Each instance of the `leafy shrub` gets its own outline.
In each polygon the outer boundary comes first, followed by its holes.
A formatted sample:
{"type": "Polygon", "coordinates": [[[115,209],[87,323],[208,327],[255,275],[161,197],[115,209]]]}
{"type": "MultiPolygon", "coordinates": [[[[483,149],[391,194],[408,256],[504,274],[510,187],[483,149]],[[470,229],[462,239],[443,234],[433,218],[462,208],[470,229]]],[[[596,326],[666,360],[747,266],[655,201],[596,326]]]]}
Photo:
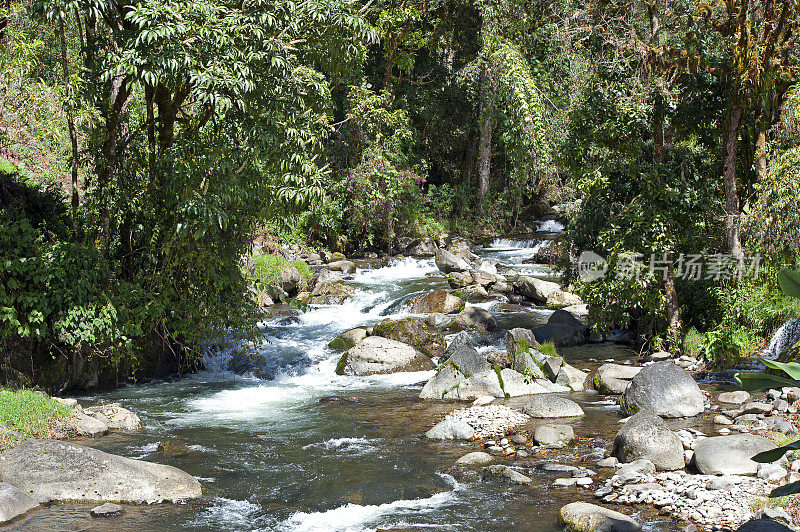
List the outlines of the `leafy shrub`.
{"type": "Polygon", "coordinates": [[[555,345],[553,341],[548,341],[540,345],[538,351],[545,355],[552,356],[558,356],[557,350],[555,345]]]}
{"type": "Polygon", "coordinates": [[[682,346],[682,354],[692,356],[697,356],[701,355],[701,351],[706,340],[706,334],[698,332],[696,328],[691,327],[684,335],[682,346]]]}
{"type": "Polygon", "coordinates": [[[280,277],[281,272],[285,266],[290,265],[296,267],[300,274],[302,285],[306,285],[311,277],[311,270],[308,264],[301,260],[290,261],[279,255],[262,254],[253,257],[253,271],[249,275],[251,280],[264,286],[274,286],[280,277]]]}

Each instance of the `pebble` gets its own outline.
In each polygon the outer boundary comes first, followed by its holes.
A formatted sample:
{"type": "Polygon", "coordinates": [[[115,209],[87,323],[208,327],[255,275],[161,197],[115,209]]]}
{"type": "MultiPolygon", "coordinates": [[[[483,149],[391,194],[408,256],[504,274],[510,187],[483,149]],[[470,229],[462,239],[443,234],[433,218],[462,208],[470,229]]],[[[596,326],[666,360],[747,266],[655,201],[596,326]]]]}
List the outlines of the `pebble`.
{"type": "MultiPolygon", "coordinates": [[[[449,416],[453,418],[462,420],[472,427],[475,431],[475,438],[482,438],[502,436],[511,429],[526,422],[530,417],[525,414],[517,412],[506,406],[502,405],[487,405],[485,406],[476,406],[463,409],[452,412],[449,416]]],[[[491,445],[495,445],[494,440],[491,445]]]]}
{"type": "Polygon", "coordinates": [[[526,435],[524,434],[516,434],[511,437],[511,442],[517,445],[523,445],[527,443],[528,439],[526,435]]]}
{"type": "Polygon", "coordinates": [[[91,509],[90,514],[94,517],[112,517],[120,515],[124,512],[123,508],[119,505],[112,503],[106,503],[91,509]]]}

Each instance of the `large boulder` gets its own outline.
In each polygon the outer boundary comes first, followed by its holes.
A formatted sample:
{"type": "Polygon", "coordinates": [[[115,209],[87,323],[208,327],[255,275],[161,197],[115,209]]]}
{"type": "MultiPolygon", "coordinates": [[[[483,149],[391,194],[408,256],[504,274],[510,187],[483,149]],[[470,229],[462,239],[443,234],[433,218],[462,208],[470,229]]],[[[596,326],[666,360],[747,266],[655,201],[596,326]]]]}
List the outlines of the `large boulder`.
{"type": "Polygon", "coordinates": [[[397,320],[386,319],[374,325],[372,335],[398,341],[412,346],[430,357],[441,356],[446,348],[446,342],[443,334],[437,330],[429,326],[419,318],[410,317],[397,320]]]}
{"type": "Polygon", "coordinates": [[[577,327],[562,323],[550,323],[537,327],[531,330],[538,341],[542,343],[550,341],[557,346],[562,347],[580,345],[586,342],[586,327],[582,325],[577,327]]]}
{"type": "Polygon", "coordinates": [[[641,526],[632,518],[624,514],[599,506],[583,502],[574,502],[561,507],[559,514],[559,522],[572,532],[637,532],[641,530],[641,526]]]}
{"type": "Polygon", "coordinates": [[[758,518],[749,520],[742,524],[735,532],[793,532],[793,529],[786,525],[775,520],[766,518],[758,518]]]}
{"type": "Polygon", "coordinates": [[[547,297],[546,304],[547,308],[561,308],[582,305],[583,303],[579,296],[570,292],[559,290],[553,292],[547,297]]]}
{"type": "Polygon", "coordinates": [[[456,317],[451,325],[451,329],[458,331],[468,330],[485,331],[492,331],[497,329],[497,322],[494,316],[488,311],[482,308],[470,306],[463,309],[456,317]]]}
{"type": "Polygon", "coordinates": [[[459,384],[466,379],[466,376],[462,373],[452,364],[448,362],[424,385],[419,396],[422,399],[444,399],[448,392],[458,387],[459,384]]]}
{"type": "Polygon", "coordinates": [[[410,371],[419,371],[432,369],[434,365],[429,358],[409,345],[393,340],[377,336],[369,336],[354,347],[344,353],[337,367],[337,373],[341,375],[353,375],[357,376],[392,373],[410,371]]]}
{"type": "Polygon", "coordinates": [[[467,377],[477,373],[488,371],[491,367],[484,355],[477,351],[466,334],[459,334],[453,340],[446,350],[442,358],[452,364],[462,373],[467,377]]]}
{"type": "Polygon", "coordinates": [[[276,281],[277,286],[278,286],[290,296],[296,296],[302,284],[302,280],[300,272],[297,267],[290,263],[286,263],[278,273],[276,281]]]}
{"type": "Polygon", "coordinates": [[[470,263],[464,259],[457,256],[443,249],[437,249],[435,253],[435,262],[437,267],[444,273],[461,272],[469,271],[471,267],[470,263]]]}
{"type": "Polygon", "coordinates": [[[522,328],[514,328],[507,331],[504,337],[504,343],[506,350],[510,355],[521,352],[526,352],[533,348],[539,347],[537,340],[531,330],[522,328]]]}
{"type": "Polygon", "coordinates": [[[56,440],[29,440],[0,456],[0,480],[36,496],[65,501],[155,502],[160,501],[175,501],[201,497],[201,485],[195,478],[181,470],[171,466],[131,459],[111,454],[92,448],[56,440]]]}
{"type": "Polygon", "coordinates": [[[0,483],[0,523],[5,523],[39,506],[39,503],[33,498],[16,487],[6,483],[0,483]]]}
{"type": "Polygon", "coordinates": [[[647,410],[656,415],[672,418],[681,417],[691,417],[703,412],[705,399],[699,387],[693,378],[682,368],[669,361],[662,361],[645,367],[634,377],[622,396],[621,404],[624,411],[630,414],[643,410],[647,410]]]}
{"type": "Polygon", "coordinates": [[[436,440],[469,440],[473,438],[475,434],[475,430],[466,422],[460,419],[447,416],[424,435],[429,439],[436,440]]]}
{"type": "Polygon", "coordinates": [[[542,364],[546,358],[536,351],[526,352],[519,352],[513,357],[512,368],[516,371],[530,379],[546,379],[545,373],[542,368],[542,364]]]}
{"type": "Polygon", "coordinates": [[[650,460],[659,471],[668,471],[681,469],[685,466],[683,445],[679,437],[669,429],[663,419],[649,412],[643,411],[632,416],[623,426],[615,437],[612,454],[618,458],[620,462],[627,463],[642,459],[650,460]]]}
{"type": "MultiPolygon", "coordinates": [[[[694,465],[702,474],[715,475],[755,475],[759,464],[753,461],[752,457],[761,452],[774,449],[777,447],[773,442],[761,436],[750,434],[738,434],[734,435],[711,437],[700,440],[694,445],[694,465]]],[[[781,462],[785,466],[785,456],[781,462]]]]}
{"type": "Polygon", "coordinates": [[[111,403],[102,405],[84,408],[84,412],[106,425],[108,429],[131,432],[143,429],[140,418],[134,413],[129,410],[124,408],[118,403],[111,403]]]}
{"type": "Polygon", "coordinates": [[[557,291],[561,291],[560,284],[542,280],[534,277],[526,276],[521,276],[516,280],[516,285],[521,295],[532,301],[542,304],[546,303],[549,296],[557,291]]]}
{"type": "Polygon", "coordinates": [[[555,380],[555,383],[567,387],[574,391],[582,391],[586,389],[589,374],[565,363],[561,368],[555,380]]]}
{"type": "Polygon", "coordinates": [[[585,414],[579,404],[564,397],[556,395],[538,395],[530,398],[523,407],[523,412],[534,418],[550,418],[573,417],[583,416],[585,414]]]}
{"type": "MultiPolygon", "coordinates": [[[[492,370],[477,373],[457,383],[446,391],[442,397],[444,399],[471,401],[483,397],[489,397],[500,398],[539,394],[547,394],[555,391],[544,385],[551,383],[541,380],[527,382],[524,376],[512,369],[504,369],[499,372],[492,370]]],[[[445,385],[452,383],[451,379],[449,382],[445,381],[445,385]]],[[[452,379],[451,373],[447,377],[452,379]]]]}
{"type": "Polygon", "coordinates": [[[455,238],[446,243],[445,248],[448,252],[458,257],[469,261],[473,261],[479,258],[471,251],[472,245],[469,240],[462,238],[455,238]]]}
{"type": "Polygon", "coordinates": [[[576,439],[572,427],[568,425],[540,425],[535,429],[534,438],[535,442],[540,445],[560,445],[565,446],[573,443],[576,439]]]}
{"type": "Polygon", "coordinates": [[[328,345],[329,348],[340,352],[348,350],[356,345],[365,338],[367,337],[367,332],[365,328],[359,327],[346,331],[333,340],[328,345]]]}
{"type": "Polygon", "coordinates": [[[449,293],[441,289],[414,298],[410,300],[408,306],[410,312],[417,313],[431,314],[432,313],[451,314],[460,312],[464,307],[464,301],[458,297],[449,293]]]}
{"type": "Polygon", "coordinates": [[[315,305],[335,305],[343,303],[347,299],[355,292],[355,288],[341,281],[328,281],[326,282],[318,282],[313,289],[309,303],[315,305]]]}
{"type": "Polygon", "coordinates": [[[608,363],[600,366],[597,371],[594,381],[595,388],[601,393],[606,394],[621,395],[625,390],[635,376],[641,371],[642,367],[638,366],[630,366],[608,363]]]}

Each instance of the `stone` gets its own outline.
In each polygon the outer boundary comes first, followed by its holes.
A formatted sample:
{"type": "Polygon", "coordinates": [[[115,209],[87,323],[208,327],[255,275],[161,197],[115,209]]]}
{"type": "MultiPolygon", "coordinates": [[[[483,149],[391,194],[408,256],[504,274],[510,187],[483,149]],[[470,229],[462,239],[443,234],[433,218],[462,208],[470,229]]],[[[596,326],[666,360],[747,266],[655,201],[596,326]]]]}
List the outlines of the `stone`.
{"type": "Polygon", "coordinates": [[[551,282],[528,276],[522,276],[517,280],[516,285],[520,293],[528,299],[541,304],[546,303],[549,296],[553,293],[561,290],[558,283],[551,282]]]}
{"type": "Polygon", "coordinates": [[[94,517],[112,517],[124,514],[123,508],[119,505],[112,503],[106,503],[99,506],[97,506],[91,509],[90,514],[94,517]]]}
{"type": "Polygon", "coordinates": [[[547,377],[554,382],[560,370],[563,365],[564,361],[562,357],[553,356],[549,356],[542,362],[542,369],[547,377]]]}
{"type": "MultiPolygon", "coordinates": [[[[521,374],[533,379],[545,379],[546,377],[544,372],[534,357],[535,351],[529,352],[520,352],[515,355],[513,362],[513,369],[521,374]]],[[[542,355],[540,360],[544,360],[544,356],[542,355]]]]}
{"type": "Polygon", "coordinates": [[[564,364],[561,368],[555,380],[556,384],[562,385],[567,387],[574,391],[581,391],[585,390],[588,380],[588,373],[585,372],[573,367],[568,364],[564,364]]]}
{"type": "Polygon", "coordinates": [[[347,260],[341,260],[328,263],[327,268],[333,271],[339,271],[346,274],[350,274],[355,272],[357,268],[356,264],[354,262],[347,260]]]}
{"type": "Polygon", "coordinates": [[[609,378],[612,378],[624,380],[631,380],[639,374],[644,367],[639,366],[615,364],[611,363],[607,363],[600,366],[597,370],[597,376],[602,381],[609,378]]]}
{"type": "Polygon", "coordinates": [[[489,298],[489,293],[483,286],[476,284],[472,284],[461,289],[455,292],[460,298],[473,303],[477,303],[487,301],[489,298]]]}
{"type": "Polygon", "coordinates": [[[73,417],[70,421],[78,435],[92,437],[102,436],[108,432],[109,428],[107,425],[100,420],[82,411],[78,411],[76,410],[74,419],[73,417]]]}
{"type": "Polygon", "coordinates": [[[762,518],[763,519],[752,519],[742,524],[737,530],[737,532],[792,532],[793,529],[775,520],[762,518]]]}
{"type": "Polygon", "coordinates": [[[621,403],[623,411],[629,415],[642,410],[647,410],[656,415],[663,417],[691,417],[703,412],[705,399],[699,387],[693,378],[683,369],[671,362],[665,361],[655,363],[642,369],[632,380],[630,384],[623,393],[621,403]]]}
{"type": "Polygon", "coordinates": [[[497,350],[491,350],[485,353],[487,362],[489,363],[491,367],[498,367],[502,369],[511,367],[511,362],[508,357],[507,351],[497,350]]]}
{"type": "Polygon", "coordinates": [[[201,497],[201,487],[197,479],[175,467],[126,458],[83,446],[61,441],[37,439],[25,442],[0,456],[0,481],[9,483],[28,493],[61,501],[149,502],[164,501],[175,501],[201,497]]]}
{"type": "Polygon", "coordinates": [[[620,468],[616,474],[616,476],[625,481],[644,475],[655,473],[656,469],[655,465],[649,459],[640,459],[624,465],[620,468]]]}
{"type": "Polygon", "coordinates": [[[465,455],[460,458],[456,461],[456,465],[463,466],[481,466],[486,465],[490,463],[494,460],[492,456],[487,453],[478,451],[480,452],[472,452],[465,455]]]}
{"type": "Polygon", "coordinates": [[[523,412],[528,415],[534,418],[549,418],[576,417],[585,415],[582,408],[575,402],[561,396],[548,394],[532,396],[523,406],[523,412]]]}
{"type": "Polygon", "coordinates": [[[751,402],[744,405],[742,411],[743,414],[769,414],[772,412],[773,408],[771,404],[769,404],[758,402],[751,402]]]}
{"type": "Polygon", "coordinates": [[[441,289],[414,298],[409,301],[408,306],[410,312],[428,314],[432,313],[451,314],[460,312],[464,307],[464,301],[458,297],[449,293],[441,289]]]}
{"type": "Polygon", "coordinates": [[[459,331],[465,330],[492,331],[497,329],[497,322],[495,317],[488,311],[479,307],[470,306],[463,309],[454,319],[451,329],[459,331]]]}
{"type": "Polygon", "coordinates": [[[167,456],[181,456],[193,453],[194,450],[183,442],[179,440],[171,439],[173,440],[165,440],[158,443],[157,451],[167,456]]]}
{"type": "Polygon", "coordinates": [[[503,477],[516,484],[520,484],[524,485],[531,484],[532,482],[531,478],[505,465],[496,465],[483,468],[483,472],[503,477]]]}
{"type": "Polygon", "coordinates": [[[4,482],[0,482],[0,523],[5,523],[22,515],[39,506],[39,502],[34,498],[14,486],[4,482]]]}
{"type": "Polygon", "coordinates": [[[575,435],[571,426],[567,425],[540,425],[535,430],[534,439],[538,445],[569,445],[575,441],[575,435]]]}
{"type": "Polygon", "coordinates": [[[308,304],[317,305],[337,305],[342,303],[350,297],[355,291],[354,287],[341,281],[330,281],[326,282],[317,282],[311,293],[311,297],[308,304]]]}
{"type": "Polygon", "coordinates": [[[341,272],[337,271],[333,271],[326,268],[322,268],[319,272],[317,276],[317,283],[336,282],[342,281],[342,277],[341,272]]]}
{"type": "Polygon", "coordinates": [[[448,416],[424,434],[428,439],[437,440],[471,440],[475,435],[475,430],[465,421],[448,416]]]}
{"type": "Polygon", "coordinates": [[[428,326],[422,319],[414,317],[409,317],[397,320],[386,319],[374,325],[372,335],[378,336],[403,343],[411,346],[429,357],[437,357],[442,355],[446,347],[446,340],[441,332],[428,326]]]}
{"type": "Polygon", "coordinates": [[[294,296],[298,293],[302,283],[302,280],[300,272],[297,267],[290,263],[286,263],[277,274],[275,284],[290,296],[294,296]]]}
{"type": "Polygon", "coordinates": [[[77,408],[79,405],[77,400],[73,398],[66,398],[52,397],[52,399],[58,403],[73,409],[77,408]]]}
{"type": "Polygon", "coordinates": [[[346,331],[333,340],[328,345],[329,348],[340,352],[348,350],[356,345],[365,338],[367,337],[366,329],[359,327],[346,331]]]}
{"type": "Polygon", "coordinates": [[[549,294],[546,301],[546,306],[549,308],[557,308],[572,307],[584,304],[580,297],[575,294],[562,290],[558,290],[549,294]]]}
{"type": "Polygon", "coordinates": [[[726,392],[721,393],[717,398],[718,401],[722,403],[733,404],[742,404],[746,403],[751,400],[751,395],[747,391],[741,390],[726,392]]]}
{"type": "Polygon", "coordinates": [[[515,397],[527,395],[551,393],[551,389],[543,384],[546,382],[540,379],[528,381],[524,375],[512,369],[504,369],[500,371],[501,386],[505,397],[515,397]]]}
{"type": "Polygon", "coordinates": [[[428,326],[438,330],[442,330],[450,327],[454,318],[445,314],[439,313],[434,313],[427,316],[424,321],[428,326]]]}
{"type": "Polygon", "coordinates": [[[669,471],[684,468],[684,449],[679,437],[668,428],[666,424],[661,418],[643,410],[631,417],[623,426],[617,434],[614,441],[612,454],[623,463],[627,463],[642,459],[650,460],[659,471],[669,471]]]}
{"type": "Polygon", "coordinates": [[[775,508],[766,507],[759,510],[756,513],[754,517],[757,519],[771,519],[790,526],[792,525],[792,518],[783,508],[779,507],[775,508]]]}
{"type": "Polygon", "coordinates": [[[559,512],[559,522],[572,532],[633,532],[640,531],[641,527],[637,521],[626,515],[597,505],[583,502],[573,502],[562,507],[559,512]]]}
{"type": "Polygon", "coordinates": [[[614,456],[610,456],[601,460],[597,463],[598,467],[605,468],[615,468],[619,464],[619,460],[614,456]]]}
{"type": "Polygon", "coordinates": [[[497,373],[493,370],[489,370],[483,372],[477,373],[458,383],[456,387],[449,390],[443,397],[445,399],[452,399],[466,401],[471,401],[484,396],[489,396],[497,398],[503,398],[505,394],[498,378],[497,373]]]}
{"type": "Polygon", "coordinates": [[[552,341],[556,346],[563,347],[580,345],[586,342],[586,327],[582,323],[578,326],[562,323],[547,323],[547,324],[531,329],[537,340],[541,343],[552,341]]]}
{"type": "Polygon", "coordinates": [[[788,474],[787,470],[777,463],[770,463],[766,464],[760,464],[757,468],[757,477],[769,481],[777,481],[783,479],[788,474]]]}
{"type": "Polygon", "coordinates": [[[516,445],[524,445],[528,442],[528,438],[525,434],[517,433],[519,434],[514,434],[511,438],[511,442],[516,445]]]}
{"type": "Polygon", "coordinates": [[[136,414],[116,403],[104,405],[95,406],[84,409],[84,412],[105,424],[110,430],[114,430],[131,432],[141,430],[143,426],[140,419],[136,414]]]}
{"type": "Polygon", "coordinates": [[[344,354],[337,368],[337,373],[341,375],[352,375],[357,376],[427,370],[432,369],[434,365],[429,358],[409,345],[393,340],[377,336],[369,336],[344,354]]]}
{"type": "MultiPolygon", "coordinates": [[[[694,445],[694,465],[702,474],[713,475],[753,475],[757,473],[759,464],[750,458],[761,452],[777,448],[774,443],[763,437],[750,434],[736,434],[725,436],[719,436],[701,439],[694,445]]],[[[784,456],[781,463],[785,463],[784,456]]]]}
{"type": "Polygon", "coordinates": [[[442,400],[448,392],[457,387],[466,378],[452,363],[447,363],[424,385],[419,397],[422,399],[433,399],[442,400]]]}
{"type": "Polygon", "coordinates": [[[455,255],[443,249],[437,249],[435,253],[435,264],[441,271],[447,274],[455,272],[461,272],[470,271],[471,267],[468,261],[455,255]]]}
{"type": "Polygon", "coordinates": [[[504,343],[507,353],[512,354],[516,354],[530,351],[530,349],[540,347],[532,332],[528,329],[520,328],[512,328],[506,332],[504,339],[504,343]]]}
{"type": "Polygon", "coordinates": [[[713,420],[714,423],[720,425],[731,425],[734,423],[731,419],[724,415],[719,414],[714,417],[713,420]]]}
{"type": "Polygon", "coordinates": [[[491,366],[486,359],[472,344],[467,335],[458,337],[449,345],[444,354],[443,358],[454,365],[457,369],[467,377],[477,373],[480,373],[491,370],[491,366]]]}

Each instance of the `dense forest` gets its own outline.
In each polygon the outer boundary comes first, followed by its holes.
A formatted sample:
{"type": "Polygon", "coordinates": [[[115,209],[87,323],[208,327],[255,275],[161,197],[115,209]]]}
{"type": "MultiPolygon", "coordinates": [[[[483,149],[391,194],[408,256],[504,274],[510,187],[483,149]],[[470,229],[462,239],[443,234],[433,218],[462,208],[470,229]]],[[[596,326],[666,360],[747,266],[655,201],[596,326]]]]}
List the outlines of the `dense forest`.
{"type": "Polygon", "coordinates": [[[797,303],[779,292],[774,273],[800,265],[800,93],[797,88],[800,8],[795,0],[670,1],[467,0],[190,0],[5,0],[0,17],[0,346],[5,384],[57,388],[88,387],[196,367],[203,348],[225,334],[257,335],[258,307],[250,294],[246,260],[257,238],[350,255],[392,252],[401,239],[461,235],[475,240],[527,230],[532,219],[554,211],[568,225],[559,245],[564,278],[590,307],[593,327],[632,329],[648,349],[690,350],[720,364],[759,349],[781,323],[798,313],[797,303]],[[634,275],[583,281],[568,265],[585,251],[597,253],[614,269],[636,256],[634,275]],[[729,262],[711,278],[686,279],[687,257],[729,262]],[[647,268],[653,256],[663,270],[647,268]]]}

